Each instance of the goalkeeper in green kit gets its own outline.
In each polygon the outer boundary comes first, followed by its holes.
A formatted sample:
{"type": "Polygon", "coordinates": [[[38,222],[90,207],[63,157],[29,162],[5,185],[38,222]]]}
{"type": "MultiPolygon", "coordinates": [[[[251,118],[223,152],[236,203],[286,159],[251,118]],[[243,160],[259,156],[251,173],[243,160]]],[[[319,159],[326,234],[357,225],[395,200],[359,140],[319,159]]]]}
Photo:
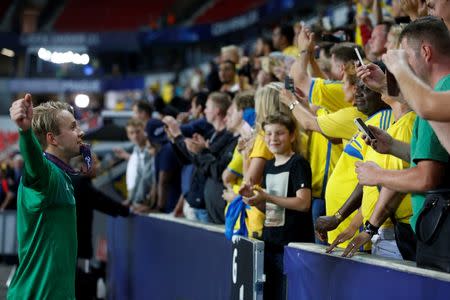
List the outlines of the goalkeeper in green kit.
{"type": "Polygon", "coordinates": [[[24,170],[18,191],[17,208],[18,255],[19,259],[19,264],[13,278],[9,289],[7,298],[11,300],[40,299],[75,299],[75,277],[77,250],[76,219],[75,200],[73,194],[73,188],[69,174],[76,173],[69,165],[69,160],[80,154],[83,134],[74,117],[72,109],[68,104],[57,102],[46,102],[33,109],[30,93],[23,98],[12,103],[10,110],[11,119],[19,126],[19,147],[24,159],[24,170]]]}

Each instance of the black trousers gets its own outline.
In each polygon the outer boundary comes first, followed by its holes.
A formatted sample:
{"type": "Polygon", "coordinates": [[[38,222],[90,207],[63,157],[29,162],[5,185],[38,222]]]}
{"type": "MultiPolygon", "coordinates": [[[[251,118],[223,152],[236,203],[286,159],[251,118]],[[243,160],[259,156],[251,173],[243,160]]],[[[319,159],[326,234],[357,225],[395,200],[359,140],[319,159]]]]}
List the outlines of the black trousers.
{"type": "Polygon", "coordinates": [[[410,224],[398,222],[396,222],[394,227],[395,233],[395,237],[397,245],[402,256],[404,260],[416,261],[417,242],[415,234],[412,229],[410,224]]]}
{"type": "Polygon", "coordinates": [[[264,254],[264,272],[266,276],[266,281],[264,284],[264,299],[277,300],[286,300],[286,278],[283,271],[283,267],[284,249],[281,247],[279,250],[278,247],[271,247],[270,244],[267,248],[265,245],[264,254]]]}
{"type": "Polygon", "coordinates": [[[96,296],[97,286],[97,282],[98,278],[95,274],[89,273],[85,273],[82,269],[77,267],[76,274],[75,291],[76,295],[76,299],[89,300],[97,299],[96,296]]]}

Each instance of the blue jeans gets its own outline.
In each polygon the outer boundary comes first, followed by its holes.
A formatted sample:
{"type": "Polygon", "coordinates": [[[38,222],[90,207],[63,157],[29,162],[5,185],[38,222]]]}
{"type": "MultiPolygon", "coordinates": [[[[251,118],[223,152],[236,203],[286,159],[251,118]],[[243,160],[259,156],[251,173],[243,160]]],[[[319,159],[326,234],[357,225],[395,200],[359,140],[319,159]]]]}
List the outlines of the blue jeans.
{"type": "Polygon", "coordinates": [[[196,209],[194,208],[195,215],[198,221],[202,222],[203,223],[211,223],[211,220],[206,209],[196,209]]]}
{"type": "Polygon", "coordinates": [[[378,235],[375,235],[372,239],[372,255],[402,260],[402,256],[398,248],[395,238],[395,233],[393,228],[389,228],[387,229],[381,228],[378,235]]]}
{"type": "MultiPolygon", "coordinates": [[[[313,226],[315,226],[316,221],[319,217],[324,215],[326,214],[325,205],[325,200],[323,199],[317,198],[313,198],[312,200],[312,204],[311,208],[312,212],[312,216],[313,226]]],[[[318,244],[327,245],[327,243],[320,241],[316,236],[315,239],[315,243],[318,244]]]]}

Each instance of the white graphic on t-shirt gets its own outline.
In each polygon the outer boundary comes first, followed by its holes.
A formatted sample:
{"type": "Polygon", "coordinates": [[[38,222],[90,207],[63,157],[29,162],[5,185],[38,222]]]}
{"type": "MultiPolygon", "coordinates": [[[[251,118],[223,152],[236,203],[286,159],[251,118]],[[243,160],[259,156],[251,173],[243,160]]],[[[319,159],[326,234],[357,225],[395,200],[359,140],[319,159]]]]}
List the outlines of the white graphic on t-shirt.
{"type": "MultiPolygon", "coordinates": [[[[277,174],[266,174],[266,189],[269,194],[281,197],[285,197],[287,196],[289,181],[289,172],[285,172],[277,174]]],[[[279,206],[275,204],[267,202],[266,205],[266,210],[265,227],[279,227],[284,226],[285,222],[285,208],[279,206]]]]}

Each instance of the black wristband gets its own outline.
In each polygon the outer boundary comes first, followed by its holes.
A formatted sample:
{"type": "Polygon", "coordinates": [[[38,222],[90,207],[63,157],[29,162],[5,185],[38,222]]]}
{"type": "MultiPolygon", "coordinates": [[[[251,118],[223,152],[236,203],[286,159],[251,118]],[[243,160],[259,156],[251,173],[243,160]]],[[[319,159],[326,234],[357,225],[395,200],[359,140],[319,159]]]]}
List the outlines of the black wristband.
{"type": "Polygon", "coordinates": [[[364,232],[368,233],[369,235],[373,236],[377,234],[378,234],[379,227],[377,227],[373,225],[368,221],[366,221],[364,229],[364,232]]]}

